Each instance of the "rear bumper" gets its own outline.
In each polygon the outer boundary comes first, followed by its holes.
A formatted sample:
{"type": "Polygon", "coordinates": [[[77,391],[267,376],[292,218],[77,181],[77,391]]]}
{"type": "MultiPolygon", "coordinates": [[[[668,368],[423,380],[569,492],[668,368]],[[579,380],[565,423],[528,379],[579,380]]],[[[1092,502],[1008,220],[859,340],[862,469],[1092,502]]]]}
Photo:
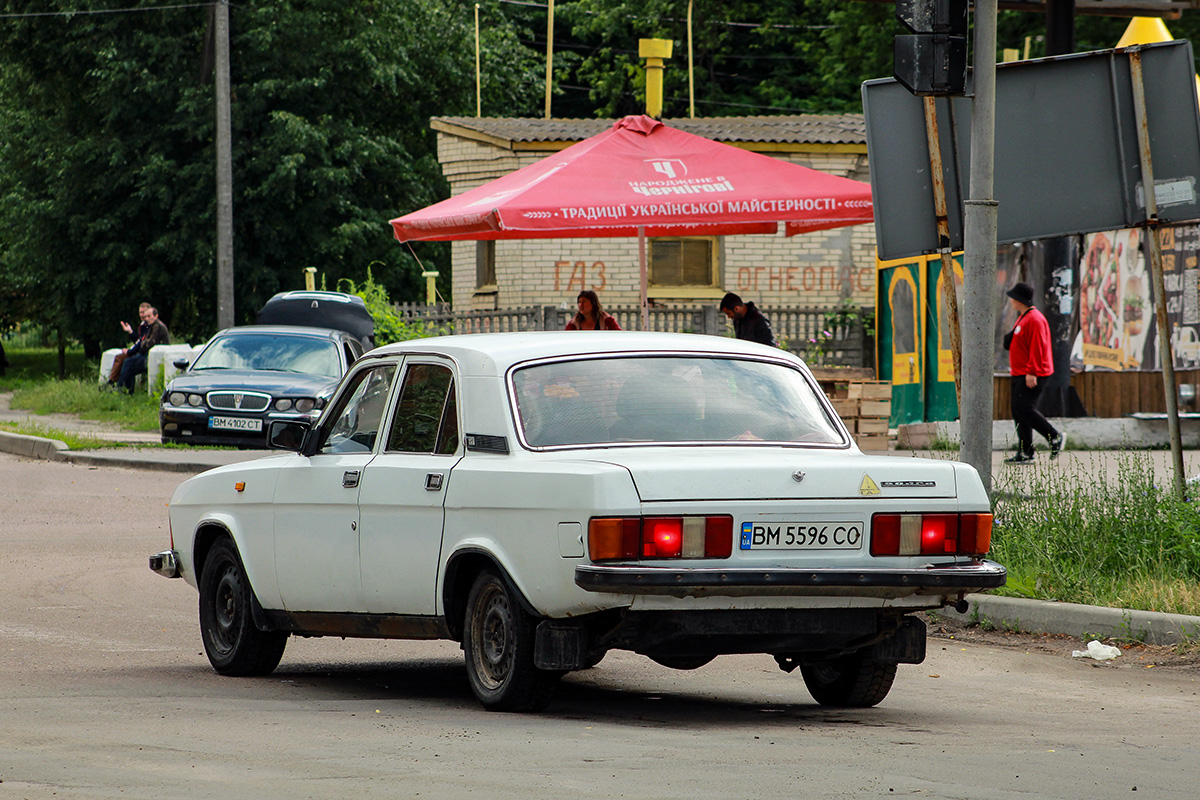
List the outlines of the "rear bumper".
{"type": "Polygon", "coordinates": [[[176,578],[181,577],[178,566],[176,554],[173,550],[168,550],[149,556],[149,568],[154,572],[168,578],[176,578]]]}
{"type": "Polygon", "coordinates": [[[939,565],[906,570],[888,569],[754,569],[744,568],[727,570],[714,568],[682,569],[673,566],[581,565],[575,569],[575,584],[588,591],[624,594],[749,596],[754,595],[827,595],[894,598],[912,595],[950,595],[1001,587],[1006,583],[1006,569],[996,562],[980,560],[964,564],[939,565]]]}

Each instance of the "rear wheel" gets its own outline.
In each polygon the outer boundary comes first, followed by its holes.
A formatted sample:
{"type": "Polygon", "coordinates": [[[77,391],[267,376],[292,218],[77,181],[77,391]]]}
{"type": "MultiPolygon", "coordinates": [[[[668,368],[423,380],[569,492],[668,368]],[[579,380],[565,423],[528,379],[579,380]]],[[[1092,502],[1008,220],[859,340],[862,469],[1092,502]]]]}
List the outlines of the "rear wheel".
{"type": "Polygon", "coordinates": [[[218,673],[234,676],[265,675],[275,669],[282,657],[287,641],[287,634],[279,631],[260,631],[253,622],[251,589],[235,546],[229,538],[222,538],[213,545],[205,560],[199,588],[199,613],[203,644],[211,664],[218,673]]]}
{"type": "Polygon", "coordinates": [[[862,651],[828,661],[801,666],[801,673],[810,694],[821,705],[839,707],[868,707],[876,705],[886,697],[893,683],[897,670],[897,664],[880,662],[870,658],[862,651]]]}
{"type": "Polygon", "coordinates": [[[464,623],[463,644],[468,675],[473,692],[486,709],[500,711],[539,711],[548,704],[560,673],[537,669],[533,660],[535,629],[534,620],[522,610],[513,592],[502,578],[490,571],[484,571],[476,578],[469,595],[464,623]]]}

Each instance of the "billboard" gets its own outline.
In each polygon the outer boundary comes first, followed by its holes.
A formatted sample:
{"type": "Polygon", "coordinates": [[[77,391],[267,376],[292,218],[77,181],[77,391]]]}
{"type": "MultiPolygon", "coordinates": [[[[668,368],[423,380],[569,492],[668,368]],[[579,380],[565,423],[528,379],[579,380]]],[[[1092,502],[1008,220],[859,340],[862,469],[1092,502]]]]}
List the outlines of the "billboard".
{"type": "MultiPolygon", "coordinates": [[[[998,201],[998,243],[1010,243],[1075,234],[1118,230],[1140,226],[1146,220],[1130,68],[1134,53],[1141,59],[1159,221],[1170,224],[1200,219],[1197,179],[1200,175],[1200,116],[1191,43],[1179,41],[997,65],[993,199],[998,201]]],[[[938,251],[932,183],[922,101],[893,79],[865,82],[863,97],[879,257],[888,261],[938,251]]],[[[937,107],[952,250],[963,248],[963,201],[969,197],[970,98],[937,98],[937,107]]]]}

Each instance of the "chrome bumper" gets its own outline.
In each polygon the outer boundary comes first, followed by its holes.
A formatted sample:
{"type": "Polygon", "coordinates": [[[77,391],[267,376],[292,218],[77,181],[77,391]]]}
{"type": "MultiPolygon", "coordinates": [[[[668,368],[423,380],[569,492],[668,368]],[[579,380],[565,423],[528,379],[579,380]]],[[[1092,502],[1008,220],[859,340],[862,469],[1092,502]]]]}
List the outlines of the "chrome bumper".
{"type": "Polygon", "coordinates": [[[178,578],[180,575],[176,555],[173,550],[168,550],[149,556],[149,567],[151,571],[168,578],[178,578]]]}
{"type": "Polygon", "coordinates": [[[1006,581],[1006,569],[1002,566],[987,559],[964,564],[942,565],[911,569],[795,569],[777,568],[755,569],[748,568],[726,569],[713,568],[685,569],[670,566],[620,565],[579,565],[574,576],[576,585],[588,591],[626,594],[751,596],[758,595],[805,596],[821,595],[866,596],[893,598],[911,595],[949,595],[1002,587],[1006,581]]]}

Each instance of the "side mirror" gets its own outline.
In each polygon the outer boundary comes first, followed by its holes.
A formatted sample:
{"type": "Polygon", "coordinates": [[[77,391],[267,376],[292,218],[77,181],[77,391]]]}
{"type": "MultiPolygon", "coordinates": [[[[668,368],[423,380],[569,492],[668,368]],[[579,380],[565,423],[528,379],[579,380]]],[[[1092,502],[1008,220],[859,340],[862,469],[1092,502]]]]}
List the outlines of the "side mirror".
{"type": "Polygon", "coordinates": [[[180,358],[173,361],[173,366],[177,369],[181,371],[186,370],[190,363],[189,359],[180,358]]]}
{"type": "Polygon", "coordinates": [[[267,435],[267,444],[270,449],[277,449],[298,452],[302,451],[307,437],[311,429],[311,424],[305,421],[285,420],[274,420],[269,423],[267,435]]]}

